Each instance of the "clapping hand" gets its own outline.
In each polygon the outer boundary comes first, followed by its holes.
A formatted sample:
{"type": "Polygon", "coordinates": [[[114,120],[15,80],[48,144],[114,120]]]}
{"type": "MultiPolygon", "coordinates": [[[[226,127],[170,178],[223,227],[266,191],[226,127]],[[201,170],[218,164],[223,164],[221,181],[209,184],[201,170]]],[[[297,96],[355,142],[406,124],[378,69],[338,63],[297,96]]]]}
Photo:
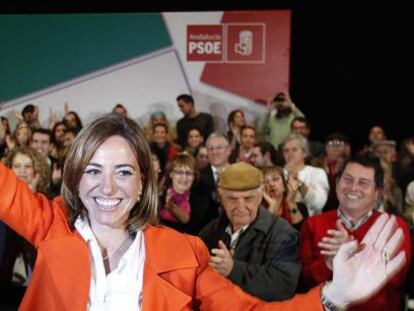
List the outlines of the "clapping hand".
{"type": "Polygon", "coordinates": [[[233,268],[233,265],[232,252],[228,250],[226,246],[223,241],[220,240],[218,243],[219,248],[213,248],[211,252],[214,254],[210,256],[210,259],[209,264],[220,274],[226,277],[230,274],[233,268]]]}
{"type": "Polygon", "coordinates": [[[15,148],[16,146],[16,141],[12,139],[13,138],[9,135],[6,135],[5,137],[6,145],[9,151],[15,148]]]}
{"type": "Polygon", "coordinates": [[[267,193],[265,188],[263,184],[262,189],[263,199],[265,200],[268,206],[268,211],[272,214],[277,214],[274,212],[278,211],[279,208],[277,204],[278,203],[276,199],[272,198],[270,194],[267,193]]]}
{"type": "Polygon", "coordinates": [[[166,205],[165,205],[167,209],[172,210],[175,206],[175,204],[172,198],[173,194],[172,190],[170,189],[167,190],[166,199],[165,198],[166,202],[166,205]]]}
{"type": "Polygon", "coordinates": [[[299,182],[297,178],[292,178],[294,177],[289,176],[287,182],[288,191],[287,194],[287,200],[291,202],[295,202],[296,197],[299,187],[299,182]]]}
{"type": "Polygon", "coordinates": [[[52,176],[51,181],[52,179],[52,184],[57,185],[61,182],[62,178],[62,169],[58,167],[58,164],[56,163],[53,164],[52,176]]]}
{"type": "Polygon", "coordinates": [[[292,163],[286,163],[285,168],[285,169],[287,172],[289,177],[291,177],[297,180],[298,180],[299,171],[303,168],[302,166],[298,166],[292,163]]]}
{"type": "Polygon", "coordinates": [[[326,264],[331,271],[332,269],[332,262],[334,257],[339,249],[341,245],[353,239],[353,237],[349,235],[347,231],[344,226],[339,219],[336,221],[337,230],[330,229],[327,232],[329,236],[324,237],[321,242],[318,243],[318,245],[321,249],[320,253],[326,256],[326,264]]]}
{"type": "Polygon", "coordinates": [[[30,183],[29,182],[29,187],[31,190],[31,191],[35,192],[37,191],[37,187],[40,180],[40,174],[38,173],[36,173],[34,177],[30,183]]]}

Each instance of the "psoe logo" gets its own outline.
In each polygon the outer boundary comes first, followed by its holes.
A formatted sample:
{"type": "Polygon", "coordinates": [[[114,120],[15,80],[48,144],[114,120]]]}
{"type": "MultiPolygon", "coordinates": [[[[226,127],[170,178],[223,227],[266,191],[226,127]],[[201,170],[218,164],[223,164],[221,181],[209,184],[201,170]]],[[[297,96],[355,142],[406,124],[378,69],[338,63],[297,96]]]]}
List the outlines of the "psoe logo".
{"type": "Polygon", "coordinates": [[[265,24],[259,23],[227,23],[226,26],[227,49],[226,62],[231,63],[265,63],[265,24]]]}
{"type": "Polygon", "coordinates": [[[197,61],[220,62],[224,61],[223,45],[224,37],[224,29],[223,25],[219,24],[220,25],[187,25],[187,61],[197,61]]]}
{"type": "Polygon", "coordinates": [[[253,50],[253,34],[251,31],[247,30],[243,30],[239,32],[239,40],[234,46],[234,52],[241,55],[248,56],[252,54],[253,50]]]}

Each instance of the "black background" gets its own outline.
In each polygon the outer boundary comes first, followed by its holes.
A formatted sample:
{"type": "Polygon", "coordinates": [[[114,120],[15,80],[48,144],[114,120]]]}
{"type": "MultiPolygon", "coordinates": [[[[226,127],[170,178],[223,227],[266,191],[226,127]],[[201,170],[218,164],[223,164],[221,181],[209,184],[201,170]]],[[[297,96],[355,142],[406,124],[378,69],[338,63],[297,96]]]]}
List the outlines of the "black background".
{"type": "Polygon", "coordinates": [[[377,124],[384,126],[388,137],[399,142],[405,137],[414,136],[413,124],[412,69],[413,20],[408,5],[392,4],[362,5],[358,3],[322,3],[311,1],[307,3],[289,2],[270,2],[262,3],[258,1],[224,1],[218,5],[207,1],[184,1],[163,2],[159,1],[128,3],[120,1],[108,3],[90,2],[86,1],[81,4],[70,2],[15,2],[1,5],[1,13],[26,13],[134,12],[183,11],[292,9],[292,38],[290,90],[293,101],[299,106],[311,122],[313,138],[323,141],[328,134],[335,130],[345,131],[354,143],[355,149],[362,145],[366,140],[370,126],[377,124]]]}

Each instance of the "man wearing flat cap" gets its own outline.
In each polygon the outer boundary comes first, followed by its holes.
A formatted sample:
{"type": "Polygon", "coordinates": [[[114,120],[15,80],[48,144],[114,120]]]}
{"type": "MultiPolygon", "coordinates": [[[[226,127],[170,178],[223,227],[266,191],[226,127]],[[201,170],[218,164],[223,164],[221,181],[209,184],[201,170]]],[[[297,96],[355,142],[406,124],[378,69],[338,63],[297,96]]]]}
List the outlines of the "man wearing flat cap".
{"type": "Polygon", "coordinates": [[[265,208],[260,206],[262,199],[262,172],[248,163],[240,162],[229,166],[220,173],[218,184],[218,192],[224,213],[204,227],[199,235],[211,251],[210,264],[215,270],[252,295],[267,301],[280,301],[292,297],[295,292],[300,271],[300,265],[298,257],[298,233],[283,219],[269,213],[265,208]]]}

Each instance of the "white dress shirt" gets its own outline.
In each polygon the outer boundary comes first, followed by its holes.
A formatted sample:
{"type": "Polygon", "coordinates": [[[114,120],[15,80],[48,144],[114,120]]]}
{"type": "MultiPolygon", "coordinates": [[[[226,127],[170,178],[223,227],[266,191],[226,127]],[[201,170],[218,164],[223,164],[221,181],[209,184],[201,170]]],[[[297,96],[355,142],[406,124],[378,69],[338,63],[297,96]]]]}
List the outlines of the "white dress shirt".
{"type": "Polygon", "coordinates": [[[211,170],[212,168],[213,175],[215,182],[215,184],[217,184],[219,175],[220,173],[219,171],[215,166],[211,165],[211,170]]]}
{"type": "Polygon", "coordinates": [[[230,250],[235,251],[237,244],[241,235],[249,226],[249,224],[246,225],[241,228],[235,232],[234,233],[230,224],[225,228],[225,232],[229,235],[231,239],[230,244],[230,250]]]}
{"type": "Polygon", "coordinates": [[[87,221],[78,218],[75,224],[77,230],[87,243],[90,254],[91,276],[88,305],[87,310],[92,311],[113,311],[117,310],[128,311],[140,311],[142,302],[143,273],[145,258],[145,253],[144,236],[142,231],[138,231],[134,240],[120,260],[118,266],[107,275],[105,271],[103,259],[98,243],[87,221]]]}

